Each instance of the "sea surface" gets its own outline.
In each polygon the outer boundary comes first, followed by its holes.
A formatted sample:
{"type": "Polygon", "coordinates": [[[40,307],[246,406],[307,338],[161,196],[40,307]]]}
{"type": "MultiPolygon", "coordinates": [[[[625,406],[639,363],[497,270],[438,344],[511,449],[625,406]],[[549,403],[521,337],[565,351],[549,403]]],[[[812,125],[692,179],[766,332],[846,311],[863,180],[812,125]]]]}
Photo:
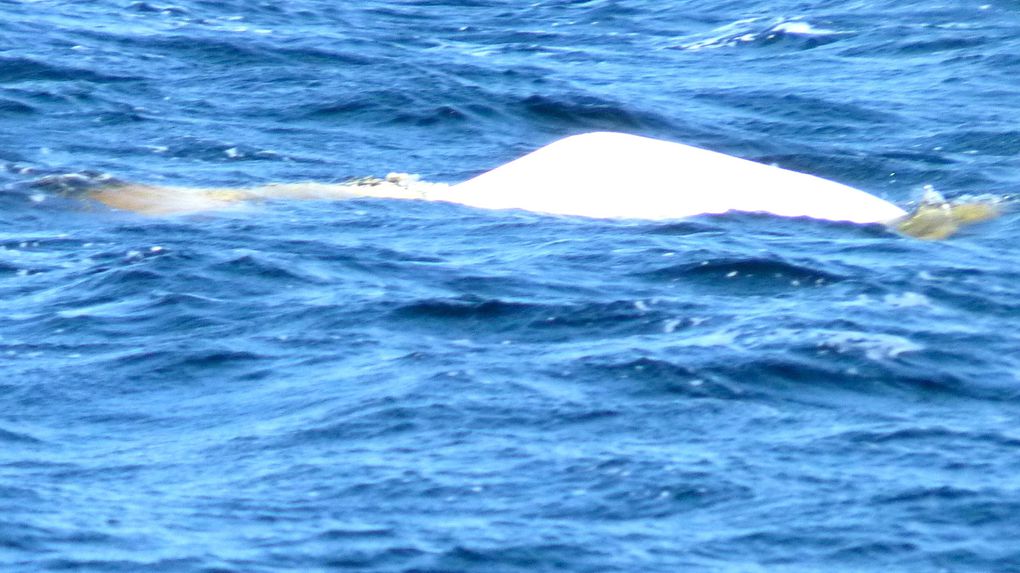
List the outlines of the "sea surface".
{"type": "Polygon", "coordinates": [[[365,571],[370,572],[1020,572],[1020,210],[1020,5],[1014,0],[707,0],[370,0],[359,2],[312,0],[0,0],[0,571],[167,572],[365,571]],[[998,201],[1005,215],[940,242],[919,241],[873,226],[733,214],[666,222],[584,219],[402,200],[266,201],[210,213],[152,218],[90,202],[87,191],[110,178],[161,185],[236,187],[411,172],[430,182],[460,182],[562,136],[609,129],[683,142],[840,181],[910,208],[928,184],[952,199],[998,201]]]}

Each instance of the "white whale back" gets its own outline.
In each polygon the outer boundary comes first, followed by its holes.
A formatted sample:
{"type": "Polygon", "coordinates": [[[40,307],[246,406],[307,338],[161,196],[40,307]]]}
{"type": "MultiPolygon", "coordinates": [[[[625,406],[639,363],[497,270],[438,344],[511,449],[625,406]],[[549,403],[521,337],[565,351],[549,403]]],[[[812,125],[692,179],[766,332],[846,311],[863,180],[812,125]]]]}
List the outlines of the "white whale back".
{"type": "Polygon", "coordinates": [[[906,215],[905,211],[889,202],[859,190],[821,178],[686,145],[622,133],[598,132],[564,138],[458,185],[451,186],[439,199],[487,209],[520,209],[555,214],[604,218],[673,219],[732,211],[766,213],[788,217],[801,217],[861,223],[888,223],[906,215]]]}

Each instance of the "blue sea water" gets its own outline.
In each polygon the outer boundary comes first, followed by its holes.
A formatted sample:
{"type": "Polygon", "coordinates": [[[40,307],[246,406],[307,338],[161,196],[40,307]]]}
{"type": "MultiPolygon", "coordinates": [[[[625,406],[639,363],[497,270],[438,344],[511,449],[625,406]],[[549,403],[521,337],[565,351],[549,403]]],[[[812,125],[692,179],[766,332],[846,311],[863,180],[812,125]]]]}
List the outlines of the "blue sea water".
{"type": "Polygon", "coordinates": [[[0,0],[0,571],[771,572],[929,571],[1020,572],[1020,288],[1014,197],[1020,181],[1020,6],[1013,0],[822,1],[476,0],[263,1],[0,0]],[[106,177],[157,184],[239,186],[413,172],[430,181],[458,182],[568,134],[611,129],[679,141],[834,179],[909,207],[927,184],[951,197],[1001,200],[1005,216],[938,243],[910,239],[876,227],[737,214],[663,223],[591,220],[399,200],[271,201],[216,213],[153,218],[105,208],[80,193],[106,177]]]}

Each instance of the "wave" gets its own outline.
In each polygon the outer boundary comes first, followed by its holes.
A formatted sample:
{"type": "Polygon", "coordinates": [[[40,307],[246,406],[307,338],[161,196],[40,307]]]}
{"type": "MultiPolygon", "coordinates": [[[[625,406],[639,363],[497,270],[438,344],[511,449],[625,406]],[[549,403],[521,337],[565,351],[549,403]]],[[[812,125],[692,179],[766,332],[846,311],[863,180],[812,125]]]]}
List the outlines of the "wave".
{"type": "MultiPolygon", "coordinates": [[[[670,316],[660,309],[650,307],[642,301],[585,302],[573,304],[540,304],[488,299],[461,298],[423,300],[401,305],[393,310],[393,317],[410,328],[417,330],[429,330],[441,323],[446,330],[458,330],[474,337],[499,338],[514,334],[524,341],[579,339],[592,337],[605,338],[635,334],[660,332],[670,316]]],[[[673,328],[681,326],[679,321],[673,328]]]]}
{"type": "Polygon", "coordinates": [[[101,72],[95,70],[54,64],[43,62],[27,57],[16,57],[0,56],[0,84],[14,84],[27,81],[57,81],[70,82],[75,81],[90,82],[99,84],[140,80],[135,76],[125,76],[101,72]]]}
{"type": "Polygon", "coordinates": [[[786,290],[792,287],[818,287],[840,282],[847,277],[803,264],[799,264],[776,258],[739,258],[735,257],[674,264],[641,273],[642,276],[659,281],[666,281],[691,286],[716,288],[746,295],[767,290],[786,290]]]}
{"type": "Polygon", "coordinates": [[[519,105],[523,115],[531,119],[554,125],[563,125],[584,128],[590,130],[628,131],[666,130],[674,126],[671,121],[657,114],[629,107],[604,98],[588,95],[580,95],[563,98],[540,95],[531,95],[521,101],[519,105]]]}
{"type": "Polygon", "coordinates": [[[0,443],[5,443],[15,445],[23,445],[27,444],[34,445],[41,445],[45,442],[26,433],[16,432],[1,428],[0,429],[0,443]]]}
{"type": "Polygon", "coordinates": [[[0,113],[6,113],[18,115],[31,115],[38,112],[38,110],[32,106],[17,100],[4,98],[0,98],[0,113]]]}

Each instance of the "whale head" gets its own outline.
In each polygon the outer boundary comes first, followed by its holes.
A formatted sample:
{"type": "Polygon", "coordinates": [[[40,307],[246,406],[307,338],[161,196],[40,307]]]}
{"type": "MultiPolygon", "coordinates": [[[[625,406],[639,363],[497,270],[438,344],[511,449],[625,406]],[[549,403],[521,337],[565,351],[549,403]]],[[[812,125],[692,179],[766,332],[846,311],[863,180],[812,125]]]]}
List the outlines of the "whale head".
{"type": "Polygon", "coordinates": [[[963,226],[996,218],[1000,213],[998,206],[989,202],[977,202],[951,203],[930,186],[926,186],[924,196],[916,209],[905,217],[891,224],[894,229],[906,235],[925,240],[940,240],[951,236],[963,226]]]}

